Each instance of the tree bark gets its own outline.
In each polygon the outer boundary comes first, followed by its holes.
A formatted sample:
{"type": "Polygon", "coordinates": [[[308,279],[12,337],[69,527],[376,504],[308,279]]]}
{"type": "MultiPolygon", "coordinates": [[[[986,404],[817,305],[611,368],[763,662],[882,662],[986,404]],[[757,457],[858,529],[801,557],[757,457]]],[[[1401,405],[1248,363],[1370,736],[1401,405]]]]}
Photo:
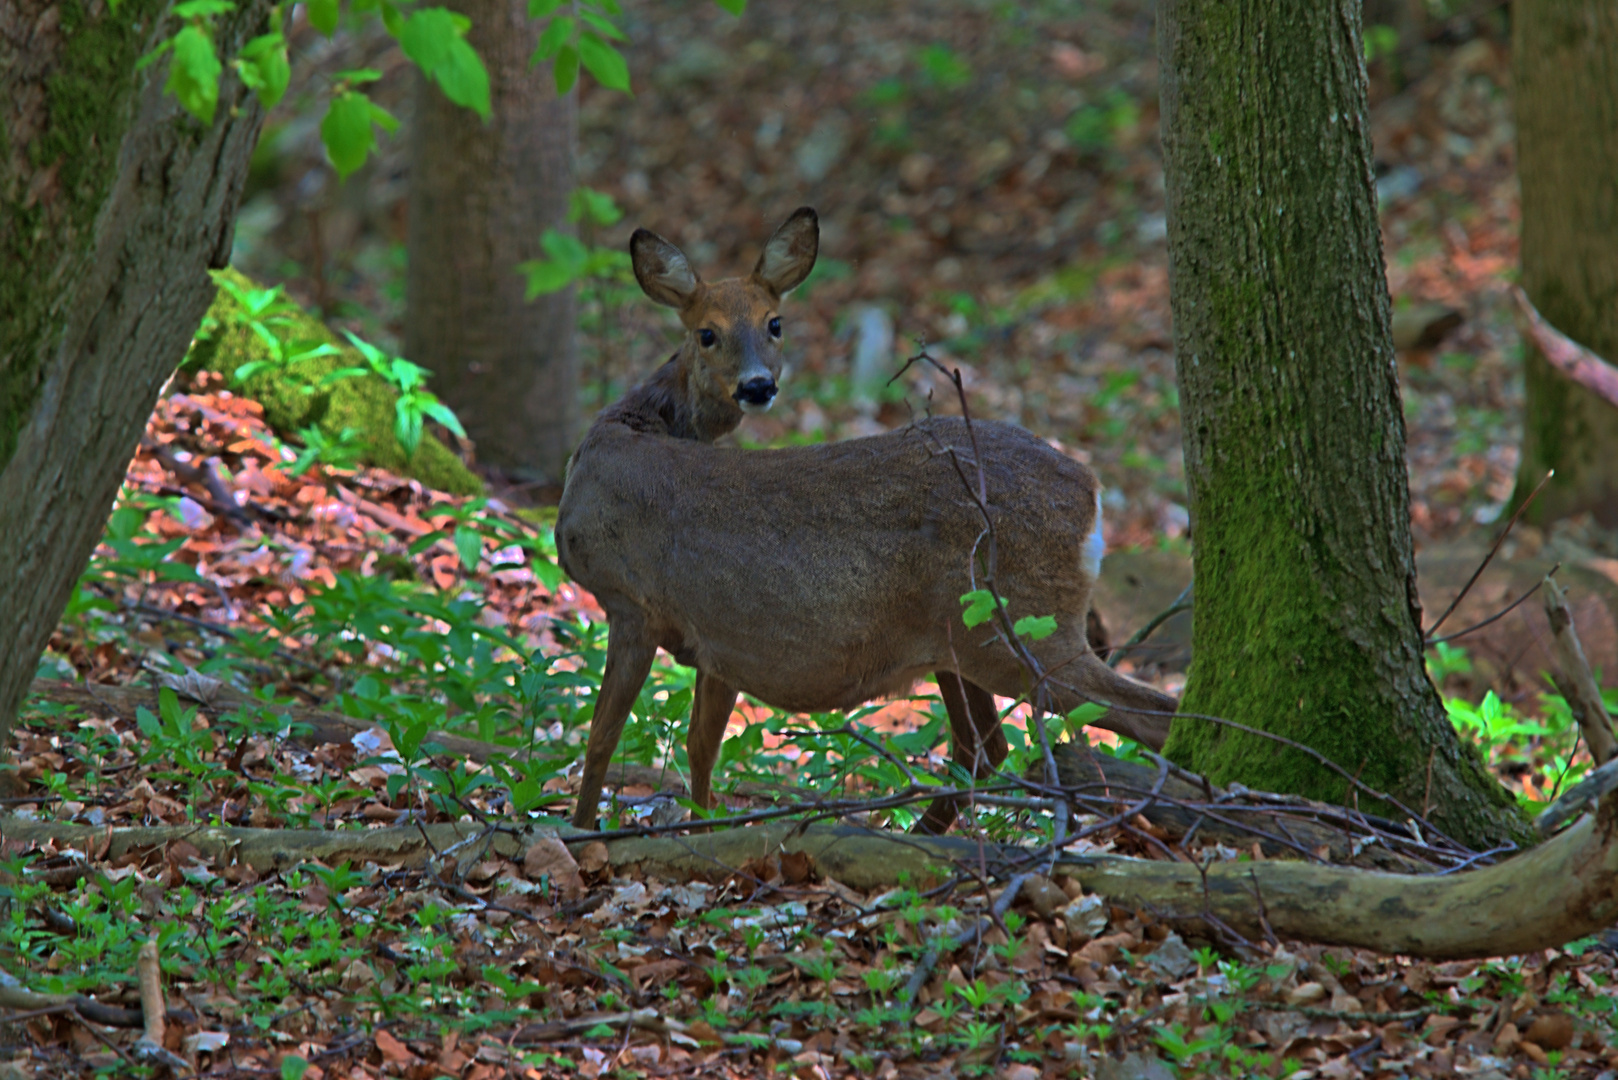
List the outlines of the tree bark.
{"type": "Polygon", "coordinates": [[[1528,836],[1526,824],[1470,747],[1460,743],[1425,672],[1404,460],[1405,441],[1372,175],[1358,2],[1346,0],[1300,6],[1275,0],[1168,0],[1159,7],[1162,120],[1168,202],[1171,295],[1193,532],[1196,593],[1192,670],[1167,753],[1207,778],[1339,802],[1354,797],[1349,783],[1296,751],[1195,716],[1228,718],[1306,744],[1466,843],[1481,845],[1528,836]]]}
{"type": "MultiPolygon", "coordinates": [[[[164,382],[177,366],[215,291],[206,269],[225,265],[231,250],[234,215],[264,114],[227,66],[214,123],[204,128],[163,91],[167,63],[136,72],[135,62],[175,29],[167,0],[126,0],[114,15],[102,0],[0,0],[0,740],[9,729],[42,652],[101,533],[129,459],[164,382]]],[[[227,56],[268,26],[269,0],[245,0],[216,24],[216,47],[227,56]]]]}
{"type": "Polygon", "coordinates": [[[559,485],[575,438],[578,371],[575,297],[572,288],[527,302],[519,263],[545,256],[539,242],[547,227],[568,232],[567,202],[574,183],[578,95],[556,96],[550,65],[528,66],[539,32],[520,0],[457,0],[451,6],[472,18],[468,39],[488,66],[493,118],[483,125],[424,79],[419,83],[411,152],[408,294],[406,356],[436,373],[435,391],[456,411],[476,445],[478,459],[522,480],[559,485]]]}
{"type": "MultiPolygon", "coordinates": [[[[1513,9],[1513,58],[1521,205],[1521,284],[1532,304],[1553,327],[1608,361],[1618,360],[1618,147],[1618,8],[1598,0],[1540,0],[1513,9]]],[[[1524,516],[1538,525],[1588,510],[1604,527],[1618,527],[1618,407],[1554,369],[1532,338],[1525,339],[1525,413],[1516,502],[1525,498],[1553,467],[1557,472],[1524,516]]]]}

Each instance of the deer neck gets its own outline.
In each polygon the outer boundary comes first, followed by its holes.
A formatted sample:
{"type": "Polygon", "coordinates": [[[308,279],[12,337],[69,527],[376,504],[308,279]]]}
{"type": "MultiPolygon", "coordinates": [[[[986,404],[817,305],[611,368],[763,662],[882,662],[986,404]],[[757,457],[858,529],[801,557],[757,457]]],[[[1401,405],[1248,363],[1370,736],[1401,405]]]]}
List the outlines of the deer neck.
{"type": "Polygon", "coordinates": [[[741,409],[732,401],[701,393],[686,354],[695,347],[689,344],[616,403],[602,412],[597,422],[624,425],[636,431],[708,443],[735,429],[742,417],[741,409]]]}

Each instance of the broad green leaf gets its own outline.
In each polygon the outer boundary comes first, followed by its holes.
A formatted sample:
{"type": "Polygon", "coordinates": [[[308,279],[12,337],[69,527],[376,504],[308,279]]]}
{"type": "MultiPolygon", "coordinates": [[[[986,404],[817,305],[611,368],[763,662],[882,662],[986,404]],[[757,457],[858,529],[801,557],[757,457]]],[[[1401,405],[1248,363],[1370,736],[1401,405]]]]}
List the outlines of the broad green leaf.
{"type": "Polygon", "coordinates": [[[320,128],[322,140],[340,177],[344,178],[362,166],[375,143],[370,99],[363,94],[353,91],[347,91],[333,98],[320,128]]]}
{"type": "Polygon", "coordinates": [[[448,61],[451,43],[458,39],[450,12],[441,6],[417,10],[407,19],[398,38],[401,49],[423,72],[432,77],[448,61]]]}
{"type": "Polygon", "coordinates": [[[538,19],[550,16],[561,6],[562,0],[529,0],[528,9],[528,14],[531,19],[538,19]]]}
{"type": "Polygon", "coordinates": [[[165,89],[173,93],[184,109],[207,125],[212,123],[218,100],[218,81],[222,66],[214,51],[212,40],[206,31],[195,25],[183,27],[175,36],[169,75],[165,89]]]}
{"type": "Polygon", "coordinates": [[[336,30],[339,14],[338,0],[307,0],[307,16],[311,26],[330,38],[336,30]]]}
{"type": "Polygon", "coordinates": [[[1013,630],[1019,636],[1026,636],[1035,641],[1042,640],[1054,633],[1057,628],[1057,619],[1052,616],[1026,616],[1013,623],[1013,630]]]}
{"type": "Polygon", "coordinates": [[[396,38],[403,32],[405,17],[396,5],[386,0],[381,0],[380,11],[385,30],[392,36],[396,38]]]}
{"type": "Polygon", "coordinates": [[[600,84],[610,89],[631,93],[630,78],[627,64],[620,52],[593,32],[586,31],[582,34],[578,45],[580,61],[583,65],[600,84]]]}
{"type": "Polygon", "coordinates": [[[626,40],[624,33],[608,19],[597,13],[585,9],[580,11],[580,18],[591,26],[606,38],[619,41],[626,40]]]}
{"type": "Polygon", "coordinates": [[[436,70],[435,77],[446,96],[454,103],[473,110],[484,120],[488,120],[491,113],[491,100],[488,73],[476,52],[464,38],[457,37],[450,42],[447,60],[436,70]]]}
{"type": "Polygon", "coordinates": [[[554,73],[558,95],[564,95],[570,91],[577,82],[579,66],[579,56],[578,51],[572,44],[562,46],[554,59],[554,73]]]}
{"type": "Polygon", "coordinates": [[[229,0],[186,0],[174,6],[173,13],[177,16],[184,19],[209,17],[234,11],[236,5],[229,0]]]}
{"type": "Polygon", "coordinates": [[[610,195],[588,187],[580,186],[574,189],[570,198],[570,206],[568,220],[575,223],[586,222],[602,226],[611,226],[621,220],[624,214],[610,195]]]}
{"type": "Polygon", "coordinates": [[[285,40],[279,30],[254,38],[242,51],[242,58],[236,63],[244,84],[253,90],[265,108],[273,108],[283,97],[290,80],[290,69],[285,40]]]}
{"type": "Polygon", "coordinates": [[[427,416],[441,424],[463,439],[467,437],[467,433],[455,413],[446,405],[435,400],[424,406],[423,411],[427,416]]]}
{"type": "Polygon", "coordinates": [[[453,542],[458,557],[463,569],[470,573],[475,572],[482,557],[482,537],[475,531],[463,525],[456,529],[453,542]]]}
{"type": "Polygon", "coordinates": [[[992,593],[987,590],[978,589],[964,594],[959,598],[965,609],[962,614],[963,621],[967,627],[975,627],[987,621],[992,615],[995,609],[995,601],[992,593]]]}
{"type": "Polygon", "coordinates": [[[537,297],[561,291],[574,282],[576,276],[571,268],[561,263],[551,260],[534,260],[519,265],[518,270],[527,276],[527,286],[525,292],[525,299],[531,301],[537,297]]]}
{"type": "Polygon", "coordinates": [[[589,258],[589,250],[576,236],[551,228],[544,231],[541,240],[541,247],[554,259],[568,266],[576,272],[586,264],[589,258]]]}
{"type": "Polygon", "coordinates": [[[745,10],[747,0],[715,0],[715,3],[724,10],[733,15],[738,16],[742,15],[745,10]]]}
{"type": "Polygon", "coordinates": [[[376,69],[368,68],[342,70],[332,75],[332,79],[337,82],[355,85],[378,81],[382,78],[382,73],[376,69]]]}
{"type": "Polygon", "coordinates": [[[396,132],[400,124],[399,120],[381,106],[372,101],[370,105],[370,111],[373,122],[390,134],[396,132]]]}
{"type": "Polygon", "coordinates": [[[404,449],[407,457],[413,457],[420,443],[422,432],[422,419],[420,413],[415,410],[407,397],[402,396],[395,403],[396,418],[395,433],[399,442],[404,449]]]}
{"type": "Polygon", "coordinates": [[[136,72],[140,71],[155,62],[173,48],[174,38],[168,38],[138,60],[135,66],[136,72]]]}
{"type": "Polygon", "coordinates": [[[574,17],[564,15],[553,19],[540,36],[530,65],[553,58],[562,47],[572,39],[576,25],[574,17]]]}
{"type": "Polygon", "coordinates": [[[620,4],[615,0],[597,0],[594,6],[598,7],[608,15],[615,17],[621,15],[623,10],[620,4]]]}

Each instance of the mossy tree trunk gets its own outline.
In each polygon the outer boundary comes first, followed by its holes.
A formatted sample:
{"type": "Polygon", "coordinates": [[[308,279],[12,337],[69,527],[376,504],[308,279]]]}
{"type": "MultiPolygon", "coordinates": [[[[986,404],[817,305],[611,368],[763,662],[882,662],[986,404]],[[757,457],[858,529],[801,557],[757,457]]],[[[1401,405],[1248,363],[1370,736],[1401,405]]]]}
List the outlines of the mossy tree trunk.
{"type": "Polygon", "coordinates": [[[575,176],[577,93],[557,97],[550,63],[529,66],[541,27],[527,16],[525,0],[456,0],[450,5],[473,20],[468,39],[488,66],[493,119],[486,125],[423,79],[419,82],[411,151],[406,356],[435,373],[434,389],[457,412],[476,445],[478,459],[520,480],[559,486],[574,441],[578,374],[575,295],[572,288],[527,302],[519,263],[545,256],[540,241],[547,227],[567,231],[566,211],[575,176]]]}
{"type": "Polygon", "coordinates": [[[1464,841],[1478,845],[1526,835],[1525,824],[1471,749],[1460,744],[1424,668],[1404,456],[1405,441],[1371,169],[1359,2],[1346,0],[1300,5],[1277,0],[1165,0],[1159,8],[1162,121],[1168,201],[1171,295],[1193,532],[1196,597],[1192,671],[1167,749],[1170,756],[1214,780],[1341,801],[1352,798],[1346,780],[1271,740],[1238,732],[1195,714],[1232,719],[1308,745],[1464,841]]]}
{"type": "MultiPolygon", "coordinates": [[[[1521,192],[1521,283],[1531,302],[1554,327],[1610,362],[1618,362],[1618,106],[1618,7],[1607,0],[1539,0],[1514,7],[1513,67],[1521,192]]],[[[1618,408],[1554,370],[1531,341],[1525,340],[1525,417],[1517,499],[1525,498],[1552,467],[1557,472],[1527,512],[1527,520],[1543,523],[1588,510],[1606,527],[1618,527],[1618,408]]]]}
{"type": "MultiPolygon", "coordinates": [[[[103,0],[0,0],[0,741],[5,735],[103,525],[159,391],[182,357],[215,291],[206,269],[225,265],[230,253],[235,213],[263,112],[227,66],[213,124],[202,126],[163,92],[166,62],[136,72],[136,61],[175,29],[168,0],[125,0],[114,14],[103,0]]],[[[243,0],[216,24],[216,46],[228,56],[267,27],[272,5],[266,0],[243,0]]]]}

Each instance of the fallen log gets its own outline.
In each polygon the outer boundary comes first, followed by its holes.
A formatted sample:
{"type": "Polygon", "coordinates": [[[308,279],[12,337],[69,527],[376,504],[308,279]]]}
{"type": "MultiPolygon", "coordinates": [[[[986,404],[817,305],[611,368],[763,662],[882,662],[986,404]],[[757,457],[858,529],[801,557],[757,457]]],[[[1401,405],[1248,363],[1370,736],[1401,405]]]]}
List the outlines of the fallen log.
{"type": "MultiPolygon", "coordinates": [[[[1499,863],[1452,874],[1408,875],[1291,861],[1216,862],[1205,867],[1108,855],[1062,856],[1055,868],[1115,905],[1152,911],[1162,921],[1190,933],[1213,937],[1212,918],[1244,935],[1277,937],[1441,960],[1516,954],[1560,946],[1618,921],[1618,792],[1604,797],[1595,812],[1540,846],[1499,863]]],[[[690,836],[633,837],[605,843],[612,869],[677,880],[728,875],[773,853],[807,853],[820,873],[860,890],[939,881],[958,871],[1002,877],[1030,869],[1028,850],[956,837],[925,838],[842,825],[778,823],[690,836]]],[[[261,870],[283,869],[305,860],[382,862],[416,867],[465,838],[477,838],[463,856],[475,860],[491,849],[513,859],[536,839],[561,836],[571,846],[595,836],[547,821],[497,833],[469,823],[348,831],[272,830],[187,826],[115,829],[0,817],[0,838],[9,847],[50,839],[101,858],[181,840],[218,859],[240,861],[261,870]]]]}

